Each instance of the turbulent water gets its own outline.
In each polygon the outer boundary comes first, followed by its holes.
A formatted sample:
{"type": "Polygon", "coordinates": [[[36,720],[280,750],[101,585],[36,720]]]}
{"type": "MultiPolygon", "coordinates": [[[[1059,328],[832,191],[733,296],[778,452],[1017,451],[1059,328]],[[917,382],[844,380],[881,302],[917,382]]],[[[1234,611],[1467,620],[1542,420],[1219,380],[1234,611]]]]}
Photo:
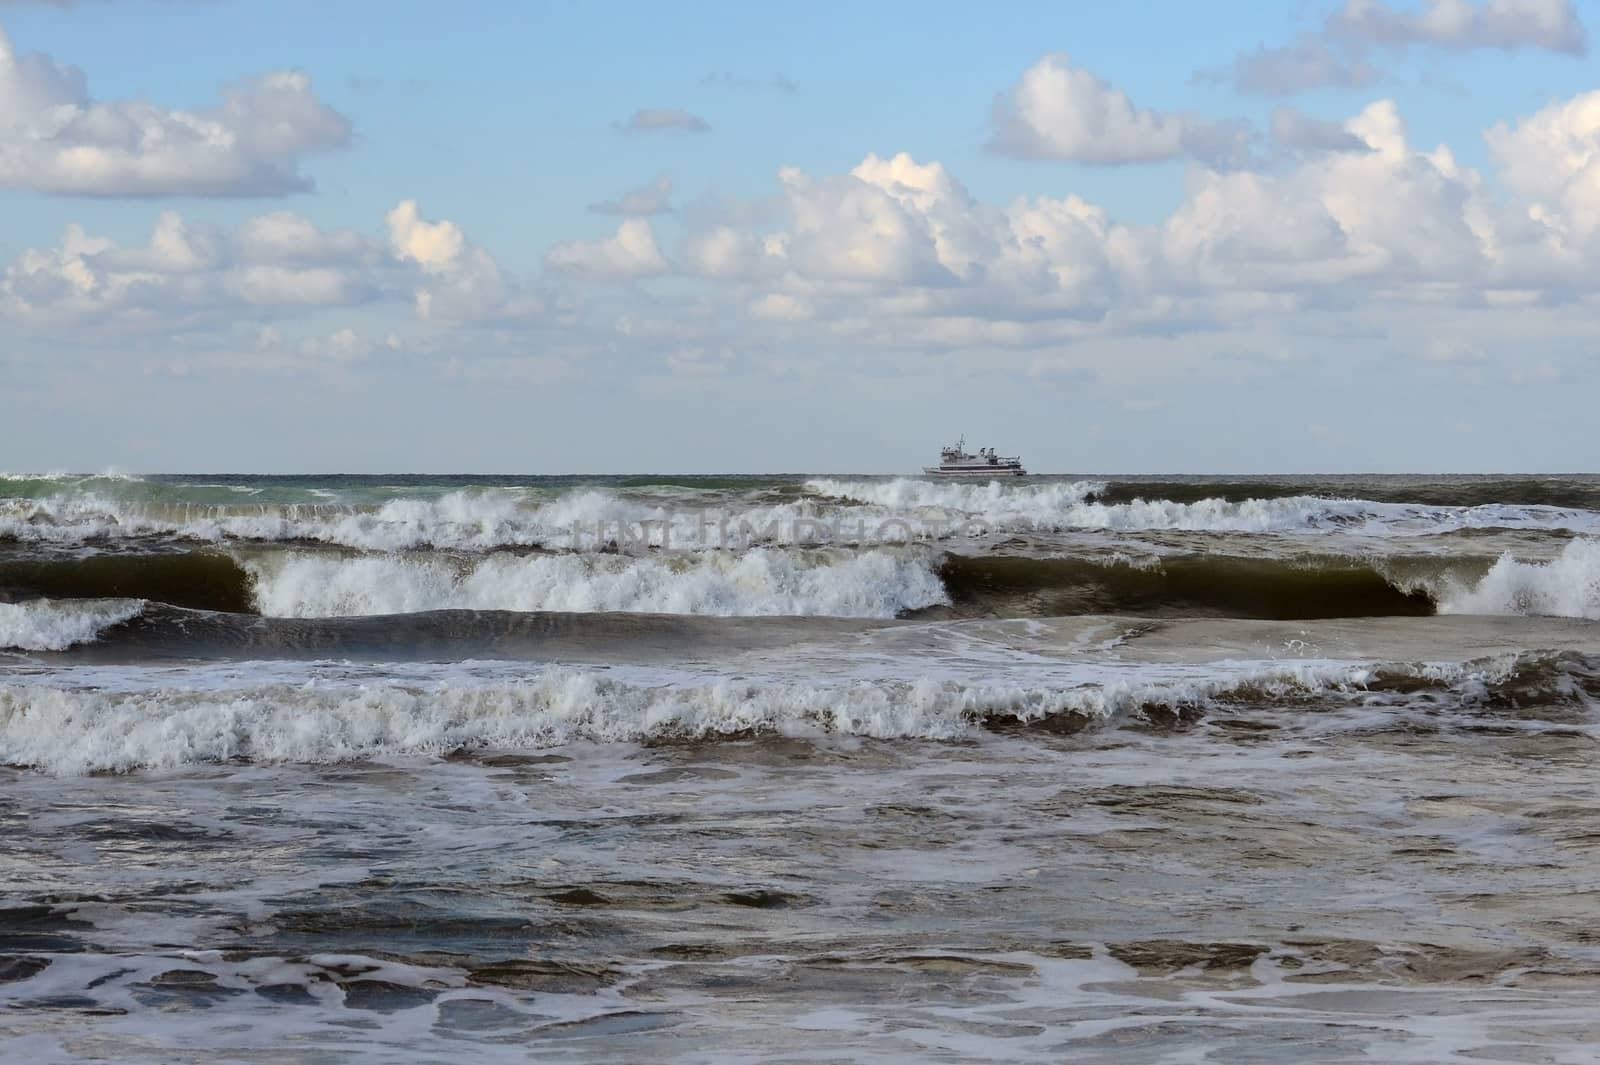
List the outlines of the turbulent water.
{"type": "Polygon", "coordinates": [[[1589,1061],[1600,1034],[1600,961],[1591,908],[1600,871],[1600,477],[1034,478],[992,484],[853,477],[154,477],[0,476],[0,1055],[2,1061],[890,1061],[1589,1061]]]}

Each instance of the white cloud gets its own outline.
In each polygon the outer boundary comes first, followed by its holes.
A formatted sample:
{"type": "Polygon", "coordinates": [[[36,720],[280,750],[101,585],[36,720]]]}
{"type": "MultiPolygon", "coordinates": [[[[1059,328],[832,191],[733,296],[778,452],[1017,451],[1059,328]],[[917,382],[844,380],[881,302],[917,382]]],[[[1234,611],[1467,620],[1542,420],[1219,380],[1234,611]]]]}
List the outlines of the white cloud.
{"type": "Polygon", "coordinates": [[[815,180],[796,168],[785,168],[779,175],[791,215],[791,226],[778,240],[763,243],[763,252],[784,262],[785,267],[810,278],[837,281],[943,284],[955,279],[941,261],[927,213],[917,208],[915,195],[897,195],[872,173],[882,161],[873,155],[849,175],[815,180]]]}
{"type": "Polygon", "coordinates": [[[522,318],[539,315],[545,310],[545,300],[523,290],[503,272],[489,252],[470,243],[457,225],[447,220],[428,222],[423,220],[419,206],[415,200],[402,201],[386,215],[392,249],[399,260],[419,267],[422,274],[414,290],[414,304],[420,317],[444,321],[483,321],[522,318]]]}
{"type": "Polygon", "coordinates": [[[640,365],[736,378],[771,356],[784,364],[873,352],[890,361],[968,357],[1014,368],[1050,367],[1122,382],[1107,402],[1147,394],[1134,368],[1118,369],[1117,352],[1194,343],[1197,366],[1212,340],[1232,351],[1315,350],[1319,332],[1411,354],[1475,348],[1492,353],[1510,323],[1539,333],[1546,321],[1582,322],[1600,263],[1600,197],[1592,164],[1600,155],[1600,96],[1584,95],[1496,128],[1486,135],[1506,180],[1496,188],[1445,148],[1413,144],[1395,104],[1381,100],[1339,123],[1282,110],[1272,124],[1281,152],[1263,170],[1191,165],[1179,205],[1159,222],[1125,223],[1081,197],[1064,193],[981,201],[941,162],[906,154],[868,154],[844,173],[780,169],[769,196],[683,213],[682,238],[669,244],[645,217],[627,217],[601,239],[557,243],[545,256],[552,288],[523,287],[458,225],[402,200],[370,234],[321,228],[298,214],[277,210],[222,227],[167,211],[155,219],[147,239],[121,244],[73,226],[55,247],[23,251],[0,273],[0,318],[22,336],[148,338],[189,338],[176,346],[202,350],[201,336],[228,336],[245,325],[271,325],[294,337],[239,365],[308,367],[353,364],[410,313],[406,358],[495,348],[508,359],[522,356],[537,328],[540,352],[554,358],[646,358],[640,365]],[[585,312],[551,294],[652,276],[673,278],[638,295],[622,290],[595,293],[585,312]],[[337,340],[350,309],[362,344],[337,340]],[[456,323],[478,323],[464,345],[456,323]]]}
{"type": "Polygon", "coordinates": [[[350,122],[317,98],[305,73],[277,70],[224,88],[220,104],[197,112],[173,109],[144,101],[95,101],[89,97],[83,72],[42,55],[18,55],[4,29],[0,32],[0,184],[62,195],[105,196],[276,196],[311,189],[313,182],[298,169],[305,156],[345,146],[350,138],[350,122]]]}
{"type": "Polygon", "coordinates": [[[1410,146],[1396,106],[1390,101],[1378,101],[1344,124],[1345,131],[1365,144],[1367,150],[1317,155],[1280,177],[1252,175],[1207,175],[1198,181],[1185,205],[1166,225],[1170,259],[1219,281],[1261,287],[1302,286],[1359,279],[1387,286],[1465,285],[1486,282],[1493,276],[1495,245],[1491,204],[1475,171],[1459,166],[1447,148],[1424,153],[1410,146]]]}
{"type": "Polygon", "coordinates": [[[612,123],[615,129],[627,133],[644,133],[662,131],[673,131],[697,133],[708,133],[712,128],[703,118],[681,109],[653,108],[636,110],[627,120],[612,123]]]}
{"type": "Polygon", "coordinates": [[[447,220],[431,223],[422,220],[419,205],[413,199],[401,202],[386,215],[391,243],[400,257],[416,263],[427,271],[444,271],[459,261],[466,246],[464,234],[455,224],[447,220]]]}
{"type": "Polygon", "coordinates": [[[574,241],[557,244],[547,251],[546,264],[552,269],[586,279],[604,281],[619,281],[647,277],[667,272],[670,266],[658,246],[648,221],[641,218],[631,218],[621,223],[613,236],[592,241],[574,241]]]}
{"type": "MultiPolygon", "coordinates": [[[[1572,234],[1600,228],[1600,187],[1591,160],[1600,159],[1600,98],[1572,100],[1490,134],[1491,144],[1509,159],[1527,157],[1528,177],[1507,176],[1530,199],[1510,204],[1447,148],[1413,145],[1395,103],[1381,99],[1341,123],[1281,110],[1273,125],[1280,145],[1294,150],[1263,171],[1193,166],[1182,203],[1159,224],[1124,225],[1077,196],[1039,196],[1000,205],[978,202],[940,163],[871,154],[847,174],[816,175],[788,167],[778,173],[782,212],[689,227],[675,270],[730,285],[731,314],[899,348],[920,344],[949,347],[1057,345],[1099,336],[1170,335],[1275,322],[1360,306],[1523,308],[1589,289],[1600,262],[1600,241],[1579,245],[1572,234]]],[[[1252,337],[1254,347],[1280,346],[1279,337],[1252,337]]]]}
{"type": "Polygon", "coordinates": [[[1086,70],[1074,67],[1063,53],[1047,55],[1026,70],[1012,89],[996,98],[993,116],[994,131],[988,145],[992,151],[1021,158],[1069,160],[1099,164],[1152,162],[1186,156],[1219,163],[1237,161],[1248,145],[1244,128],[1184,114],[1168,113],[1136,107],[1126,93],[1086,70]]]}
{"type": "Polygon", "coordinates": [[[1538,223],[1565,238],[1586,242],[1600,230],[1600,89],[1550,105],[1512,126],[1500,123],[1485,133],[1489,146],[1502,169],[1507,184],[1532,201],[1530,215],[1538,223]]]}
{"type": "Polygon", "coordinates": [[[668,199],[672,191],[672,181],[663,173],[647,185],[627,192],[615,200],[597,202],[589,205],[588,210],[597,213],[627,216],[648,216],[673,211],[668,199]]]}
{"type": "Polygon", "coordinates": [[[471,244],[453,222],[426,222],[414,201],[404,201],[388,213],[389,247],[351,230],[322,230],[300,215],[281,211],[253,217],[228,230],[187,220],[173,210],[159,214],[144,244],[123,246],[70,225],[58,248],[25,250],[0,273],[0,319],[63,326],[109,323],[151,328],[214,328],[241,315],[280,318],[320,309],[410,300],[420,316],[442,322],[503,321],[536,316],[544,311],[544,300],[515,284],[485,251],[471,244]]]}
{"type": "Polygon", "coordinates": [[[757,231],[726,224],[689,232],[683,267],[707,277],[789,287],[788,293],[763,292],[748,304],[752,312],[766,319],[823,317],[819,302],[835,313],[869,298],[896,314],[966,313],[982,315],[1074,313],[1104,306],[1116,263],[1135,276],[1141,253],[1129,231],[1111,225],[1103,212],[1078,198],[1020,200],[1005,209],[980,203],[937,162],[921,163],[902,153],[887,158],[870,154],[848,174],[817,178],[791,167],[779,172],[787,218],[776,230],[757,231]]]}
{"type": "Polygon", "coordinates": [[[26,250],[0,274],[0,315],[27,321],[73,322],[111,320],[158,323],[195,317],[214,318],[244,306],[263,309],[350,306],[377,298],[383,279],[369,268],[368,247],[352,234],[324,234],[311,228],[325,244],[349,248],[342,258],[328,256],[312,264],[262,256],[246,227],[233,233],[187,222],[174,211],[159,215],[144,245],[125,246],[87,235],[80,226],[69,226],[59,248],[26,250]]]}

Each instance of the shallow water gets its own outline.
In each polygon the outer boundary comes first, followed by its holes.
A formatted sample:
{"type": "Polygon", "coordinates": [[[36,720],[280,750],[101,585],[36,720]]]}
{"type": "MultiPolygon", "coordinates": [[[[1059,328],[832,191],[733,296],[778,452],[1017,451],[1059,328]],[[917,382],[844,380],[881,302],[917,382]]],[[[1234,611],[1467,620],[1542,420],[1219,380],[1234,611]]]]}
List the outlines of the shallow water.
{"type": "Polygon", "coordinates": [[[1204,1049],[1216,1060],[1586,1060],[1595,1034],[1600,962],[1592,931],[1593,862],[1600,839],[1593,731],[1521,716],[1383,728],[1356,710],[1302,729],[1289,711],[1218,715],[1186,731],[1123,727],[1064,737],[1032,732],[952,742],[765,739],[645,747],[578,744],[547,754],[484,751],[455,759],[320,767],[229,767],[66,780],[12,772],[7,780],[7,894],[31,898],[0,916],[0,941],[11,958],[0,1024],[15,1059],[64,1060],[115,1044],[123,1060],[310,1060],[421,1060],[540,1053],[571,1060],[905,1060],[1168,1060],[1204,1049]]]}

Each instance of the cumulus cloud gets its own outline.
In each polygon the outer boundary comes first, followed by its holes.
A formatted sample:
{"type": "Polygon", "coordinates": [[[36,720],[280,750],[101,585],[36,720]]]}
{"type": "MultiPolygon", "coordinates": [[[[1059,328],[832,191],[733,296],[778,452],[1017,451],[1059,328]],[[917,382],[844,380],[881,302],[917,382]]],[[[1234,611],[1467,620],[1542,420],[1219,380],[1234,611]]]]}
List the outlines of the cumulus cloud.
{"type": "Polygon", "coordinates": [[[1104,212],[1076,197],[1021,200],[1005,208],[980,203],[938,162],[922,163],[903,152],[888,158],[870,154],[847,174],[818,177],[790,167],[779,172],[786,218],[776,230],[756,231],[725,223],[689,232],[682,268],[708,277],[732,280],[762,288],[746,302],[751,316],[774,322],[817,318],[881,301],[870,313],[914,314],[950,313],[989,316],[1099,313],[1108,300],[1113,258],[1131,262],[1138,254],[1124,232],[1111,225],[1104,212]]]}
{"type": "Polygon", "coordinates": [[[614,235],[594,241],[574,241],[557,244],[547,251],[546,263],[550,268],[573,276],[600,281],[624,281],[661,274],[669,270],[669,264],[659,248],[649,222],[641,218],[632,218],[621,223],[614,235]]]}
{"type": "Polygon", "coordinates": [[[870,155],[859,168],[842,177],[815,179],[795,168],[780,170],[779,179],[788,197],[792,224],[779,240],[764,245],[763,251],[809,277],[826,280],[885,282],[941,285],[954,280],[954,273],[940,261],[937,241],[926,214],[915,207],[919,198],[929,204],[942,192],[949,192],[941,166],[931,174],[903,155],[888,164],[870,155]]]}
{"type": "Polygon", "coordinates": [[[1379,101],[1345,124],[1346,131],[1366,145],[1366,151],[1322,154],[1283,175],[1207,174],[1196,180],[1184,205],[1165,223],[1161,256],[1175,279],[1196,285],[1301,290],[1355,281],[1401,286],[1411,284],[1469,284],[1488,280],[1491,263],[1486,201],[1475,173],[1459,166],[1448,152],[1421,153],[1409,145],[1397,110],[1390,101],[1379,101]]]}
{"type": "Polygon", "coordinates": [[[993,111],[993,132],[987,146],[994,152],[1021,158],[1070,160],[1096,164],[1117,164],[1151,162],[1187,156],[1218,163],[1237,161],[1247,147],[1248,133],[1239,125],[1137,107],[1126,93],[1084,69],[1073,67],[1068,57],[1058,53],[1045,56],[1025,71],[1015,85],[996,99],[993,111]]]}
{"type": "Polygon", "coordinates": [[[727,285],[730,310],[756,327],[822,330],[818,335],[901,347],[918,344],[942,347],[1056,345],[1099,337],[1166,335],[1267,322],[1293,323],[1303,316],[1369,306],[1435,308],[1521,307],[1570,300],[1590,290],[1600,257],[1600,92],[1575,98],[1488,133],[1514,199],[1509,201],[1447,148],[1415,145],[1394,102],[1379,100],[1339,123],[1282,108],[1273,120],[1274,141],[1283,151],[1270,169],[1192,166],[1182,203],[1158,224],[1125,225],[1077,196],[1037,196],[1001,204],[980,202],[939,162],[873,154],[843,175],[779,170],[780,210],[690,223],[672,270],[727,285]]]}
{"type": "Polygon", "coordinates": [[[219,104],[199,111],[176,110],[145,101],[96,101],[90,97],[84,73],[39,54],[19,55],[4,29],[0,30],[0,184],[62,195],[158,197],[165,196],[281,196],[310,189],[314,182],[299,170],[304,157],[347,145],[352,131],[347,119],[317,98],[307,75],[294,71],[274,71],[225,87],[219,104]]]}
{"type": "Polygon", "coordinates": [[[625,133],[644,133],[660,131],[674,131],[698,133],[710,132],[711,127],[703,118],[681,109],[642,109],[634,112],[628,119],[612,123],[615,129],[625,133]]]}
{"type": "Polygon", "coordinates": [[[419,268],[422,275],[413,289],[414,306],[421,318],[448,321],[482,321],[524,318],[542,313],[545,301],[523,290],[503,272],[494,258],[485,250],[469,242],[458,225],[445,219],[433,223],[424,220],[416,200],[404,200],[386,215],[391,247],[399,261],[419,268]]]}
{"type": "Polygon", "coordinates": [[[1586,241],[1600,231],[1600,89],[1550,105],[1512,125],[1499,123],[1484,135],[1509,185],[1531,201],[1529,216],[1557,239],[1586,241]]]}
{"type": "Polygon", "coordinates": [[[448,220],[430,223],[422,219],[419,204],[413,200],[406,200],[397,205],[386,216],[391,242],[400,258],[414,262],[429,272],[443,272],[459,261],[466,246],[466,240],[460,228],[448,220]]]}
{"type": "Polygon", "coordinates": [[[544,303],[509,279],[487,253],[471,244],[453,222],[426,222],[414,201],[404,201],[388,213],[389,245],[350,230],[325,230],[293,212],[274,212],[247,219],[231,230],[189,221],[173,210],[160,213],[143,244],[122,245],[69,225],[59,247],[25,250],[0,273],[0,320],[78,326],[106,323],[152,329],[217,325],[240,317],[283,318],[325,309],[410,300],[420,316],[438,321],[500,321],[537,315],[544,303]]]}
{"type": "Polygon", "coordinates": [[[628,216],[648,216],[672,211],[669,201],[673,182],[663,173],[647,185],[627,192],[617,199],[590,204],[587,210],[597,213],[628,216]]]}
{"type": "Polygon", "coordinates": [[[0,314],[23,320],[75,321],[117,319],[136,322],[216,316],[239,308],[290,309],[357,305],[378,297],[382,281],[369,269],[375,247],[353,233],[323,233],[298,219],[324,248],[345,250],[312,262],[260,241],[244,227],[232,233],[187,221],[174,211],[161,212],[144,245],[122,246],[104,238],[92,237],[77,225],[69,226],[58,248],[26,250],[0,274],[0,314]]]}
{"type": "Polygon", "coordinates": [[[1398,8],[1383,0],[1347,0],[1326,18],[1319,30],[1301,35],[1293,44],[1260,48],[1237,57],[1229,70],[1212,75],[1229,79],[1239,91],[1268,95],[1285,95],[1325,87],[1353,87],[1372,83],[1380,74],[1369,58],[1374,48],[1398,53],[1415,46],[1455,51],[1536,49],[1577,56],[1587,53],[1587,32],[1570,0],[1425,0],[1411,8],[1398,8]]]}

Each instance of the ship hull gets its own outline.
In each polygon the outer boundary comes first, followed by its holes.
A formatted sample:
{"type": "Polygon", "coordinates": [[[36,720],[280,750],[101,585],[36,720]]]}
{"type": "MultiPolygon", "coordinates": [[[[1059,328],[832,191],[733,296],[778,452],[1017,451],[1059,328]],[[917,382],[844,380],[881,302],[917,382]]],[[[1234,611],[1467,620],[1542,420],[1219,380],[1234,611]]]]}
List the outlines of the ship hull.
{"type": "Polygon", "coordinates": [[[1017,476],[1026,476],[1026,471],[1020,466],[983,465],[966,467],[924,467],[923,472],[929,476],[943,478],[991,478],[1017,476]]]}

